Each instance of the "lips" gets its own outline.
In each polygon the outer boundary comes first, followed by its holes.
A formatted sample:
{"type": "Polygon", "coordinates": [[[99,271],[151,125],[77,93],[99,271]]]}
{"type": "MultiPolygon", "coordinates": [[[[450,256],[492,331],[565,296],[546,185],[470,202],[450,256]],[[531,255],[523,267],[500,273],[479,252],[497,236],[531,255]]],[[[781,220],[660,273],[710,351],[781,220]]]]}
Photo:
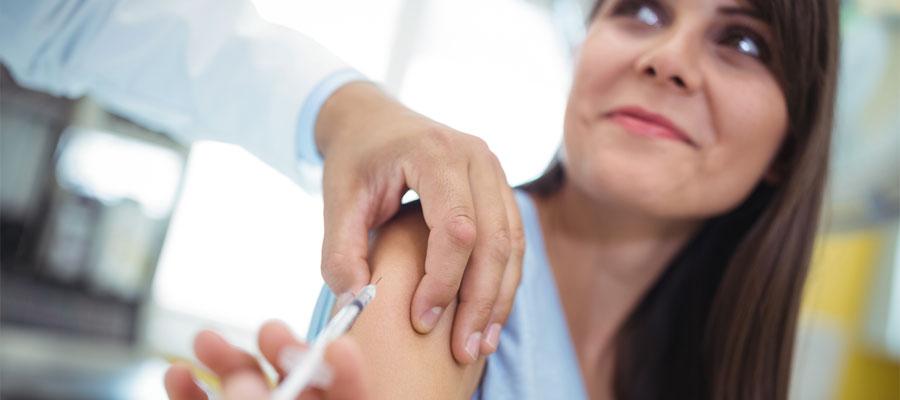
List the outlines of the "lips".
{"type": "Polygon", "coordinates": [[[696,147],[696,145],[687,134],[664,116],[650,112],[642,108],[636,106],[620,107],[606,114],[606,116],[629,132],[635,134],[646,136],[679,141],[683,142],[691,146],[696,147]]]}

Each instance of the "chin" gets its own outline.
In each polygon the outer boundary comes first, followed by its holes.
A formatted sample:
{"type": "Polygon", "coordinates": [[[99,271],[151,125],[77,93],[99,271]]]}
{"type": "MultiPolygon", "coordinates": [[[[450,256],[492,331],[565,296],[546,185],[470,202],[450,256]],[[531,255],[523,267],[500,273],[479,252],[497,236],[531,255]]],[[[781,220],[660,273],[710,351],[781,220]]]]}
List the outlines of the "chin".
{"type": "Polygon", "coordinates": [[[584,166],[566,167],[568,178],[577,190],[585,194],[598,207],[609,207],[627,212],[663,220],[684,220],[705,219],[724,212],[731,206],[722,203],[714,196],[704,196],[685,183],[685,178],[672,174],[672,170],[659,169],[645,164],[636,166],[634,159],[617,162],[594,159],[589,167],[584,166]]]}
{"type": "Polygon", "coordinates": [[[723,214],[737,206],[748,193],[743,184],[737,184],[734,179],[727,179],[730,183],[723,185],[711,181],[723,181],[724,176],[700,176],[697,155],[692,151],[685,151],[667,142],[619,137],[616,132],[595,132],[591,134],[567,138],[565,167],[572,184],[599,206],[613,207],[661,219],[704,219],[723,214]]]}

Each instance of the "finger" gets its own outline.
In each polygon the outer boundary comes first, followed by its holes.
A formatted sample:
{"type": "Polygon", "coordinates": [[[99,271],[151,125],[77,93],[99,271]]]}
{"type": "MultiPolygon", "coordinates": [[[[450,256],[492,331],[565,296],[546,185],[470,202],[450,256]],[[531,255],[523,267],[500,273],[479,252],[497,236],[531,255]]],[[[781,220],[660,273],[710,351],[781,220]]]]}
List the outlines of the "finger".
{"type": "Polygon", "coordinates": [[[166,372],[164,378],[164,385],[169,399],[174,400],[207,400],[208,398],[206,394],[194,380],[189,367],[184,365],[174,364],[166,372]]]}
{"type": "Polygon", "coordinates": [[[336,178],[323,180],[324,224],[321,270],[323,278],[334,293],[355,292],[369,281],[369,267],[367,262],[368,240],[368,231],[371,224],[369,198],[356,180],[343,180],[336,178]]]}
{"type": "Polygon", "coordinates": [[[274,366],[280,377],[284,377],[286,372],[283,358],[285,350],[292,349],[306,349],[308,346],[304,343],[296,339],[294,335],[285,323],[278,321],[268,321],[261,327],[258,337],[258,345],[261,352],[269,363],[274,366]]]}
{"type": "Polygon", "coordinates": [[[325,359],[334,372],[334,378],[330,386],[325,391],[327,400],[343,400],[364,399],[368,398],[367,388],[368,384],[364,369],[362,351],[354,340],[346,336],[338,339],[326,348],[325,359]]]}
{"type": "Polygon", "coordinates": [[[364,372],[362,354],[360,348],[353,339],[345,336],[340,338],[328,345],[324,357],[326,363],[333,372],[333,379],[326,388],[313,387],[304,389],[298,399],[303,400],[317,400],[321,399],[334,400],[342,400],[357,399],[364,400],[369,397],[367,390],[368,386],[367,377],[364,372]]]}
{"type": "Polygon", "coordinates": [[[494,155],[488,153],[474,159],[470,172],[471,191],[477,194],[474,198],[476,215],[478,226],[476,245],[464,274],[459,294],[460,301],[453,326],[452,348],[457,360],[464,363],[477,360],[483,350],[490,350],[484,345],[489,320],[498,293],[509,256],[510,248],[509,224],[501,189],[501,183],[495,170],[494,155]]]}
{"type": "Polygon", "coordinates": [[[510,239],[511,251],[503,276],[499,292],[494,304],[490,319],[491,323],[485,334],[484,340],[489,352],[495,352],[499,344],[500,332],[505,324],[511,311],[521,277],[525,245],[524,229],[513,191],[509,187],[504,173],[498,164],[498,171],[503,189],[501,193],[503,196],[510,228],[510,239]]]}
{"type": "Polygon", "coordinates": [[[235,373],[246,370],[257,373],[262,377],[262,371],[255,357],[248,353],[230,344],[226,340],[216,333],[208,330],[203,330],[195,337],[194,344],[194,351],[200,361],[217,375],[224,381],[228,380],[235,373]]]}
{"type": "Polygon", "coordinates": [[[227,400],[254,400],[269,398],[269,388],[263,377],[256,373],[246,370],[235,372],[223,385],[223,397],[227,400]]]}
{"type": "Polygon", "coordinates": [[[461,161],[449,164],[446,168],[432,167],[431,172],[409,171],[410,187],[420,195],[424,218],[430,230],[426,252],[425,273],[415,292],[411,306],[411,315],[413,327],[420,333],[427,333],[431,331],[450,302],[456,297],[464,270],[475,243],[476,233],[474,206],[470,191],[467,162],[461,161]]]}

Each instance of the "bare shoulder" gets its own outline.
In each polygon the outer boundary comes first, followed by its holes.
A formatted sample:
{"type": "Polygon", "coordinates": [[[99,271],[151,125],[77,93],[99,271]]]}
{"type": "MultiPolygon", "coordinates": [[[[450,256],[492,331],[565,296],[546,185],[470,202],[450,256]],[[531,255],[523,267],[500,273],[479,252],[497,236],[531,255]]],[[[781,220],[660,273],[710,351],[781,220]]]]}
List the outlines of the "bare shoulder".
{"type": "Polygon", "coordinates": [[[427,335],[418,334],[411,325],[410,311],[413,294],[424,272],[425,254],[429,232],[418,206],[408,206],[379,231],[372,245],[369,259],[373,281],[380,279],[376,297],[355,323],[349,334],[362,346],[375,399],[415,398],[420,399],[469,399],[478,385],[484,366],[484,359],[466,367],[456,363],[451,352],[450,341],[452,324],[457,301],[451,303],[432,332],[427,335]]]}

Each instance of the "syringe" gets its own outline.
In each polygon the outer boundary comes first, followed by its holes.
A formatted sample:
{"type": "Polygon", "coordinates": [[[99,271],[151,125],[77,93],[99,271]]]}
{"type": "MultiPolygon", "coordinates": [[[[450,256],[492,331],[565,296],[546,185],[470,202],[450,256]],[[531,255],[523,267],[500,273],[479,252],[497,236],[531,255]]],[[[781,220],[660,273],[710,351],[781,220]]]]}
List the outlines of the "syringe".
{"type": "Polygon", "coordinates": [[[272,394],[271,400],[291,400],[296,399],[303,389],[308,385],[323,362],[325,350],[328,344],[347,332],[352,324],[367,304],[375,297],[377,282],[362,288],[360,292],[352,301],[341,308],[315,340],[301,362],[290,370],[287,376],[272,394]]]}

